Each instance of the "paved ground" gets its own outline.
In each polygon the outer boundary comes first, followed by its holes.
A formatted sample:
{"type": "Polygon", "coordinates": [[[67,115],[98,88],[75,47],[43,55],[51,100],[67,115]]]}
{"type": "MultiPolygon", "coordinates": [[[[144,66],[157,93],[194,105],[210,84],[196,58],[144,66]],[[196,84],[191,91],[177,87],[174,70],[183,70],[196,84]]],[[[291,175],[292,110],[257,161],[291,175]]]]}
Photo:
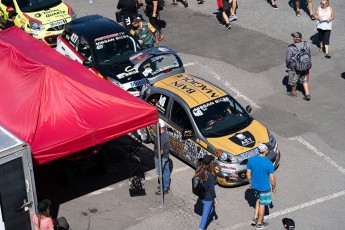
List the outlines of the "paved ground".
{"type": "MultiPolygon", "coordinates": [[[[164,31],[166,38],[162,43],[179,51],[186,66],[186,72],[205,78],[226,90],[233,95],[244,105],[250,104],[253,108],[253,116],[267,126],[275,135],[278,140],[282,156],[281,166],[276,172],[278,183],[278,192],[273,198],[274,202],[267,216],[270,226],[266,229],[281,229],[281,218],[286,217],[294,218],[298,229],[343,229],[342,218],[345,208],[345,163],[343,139],[345,126],[344,118],[345,52],[344,1],[336,0],[330,1],[335,10],[334,30],[331,36],[332,59],[325,59],[316,46],[317,40],[314,29],[315,22],[311,21],[303,10],[301,17],[296,17],[289,2],[277,1],[280,10],[273,10],[265,0],[247,0],[239,1],[238,20],[230,31],[226,30],[215,21],[216,6],[215,1],[208,0],[205,5],[197,5],[195,1],[190,1],[190,8],[167,6],[161,14],[167,25],[164,31]],[[300,31],[312,46],[313,64],[310,87],[312,100],[308,102],[302,100],[302,91],[296,99],[287,97],[284,57],[287,46],[292,40],[289,34],[294,31],[300,31]]],[[[55,211],[60,216],[67,216],[73,230],[82,229],[197,229],[200,218],[195,197],[191,192],[190,178],[193,174],[193,169],[173,157],[172,191],[165,197],[165,207],[160,209],[160,199],[154,193],[157,185],[154,177],[151,146],[142,146],[142,154],[143,164],[147,172],[144,185],[147,195],[138,197],[130,197],[128,192],[127,163],[126,158],[115,158],[119,153],[128,148],[129,139],[125,137],[113,142],[114,149],[110,153],[112,157],[112,168],[106,176],[100,176],[89,172],[81,173],[73,186],[68,189],[55,185],[52,180],[49,185],[42,186],[45,175],[49,175],[50,165],[37,169],[39,196],[52,196],[56,204],[55,211]]],[[[220,202],[217,208],[218,219],[211,222],[208,229],[254,229],[249,224],[253,210],[252,203],[252,195],[246,186],[234,188],[224,188],[217,186],[217,192],[220,202]]],[[[95,0],[91,3],[86,0],[69,1],[79,16],[97,13],[114,19],[114,11],[117,1],[95,0]]],[[[320,3],[314,0],[314,8],[320,3]]]]}

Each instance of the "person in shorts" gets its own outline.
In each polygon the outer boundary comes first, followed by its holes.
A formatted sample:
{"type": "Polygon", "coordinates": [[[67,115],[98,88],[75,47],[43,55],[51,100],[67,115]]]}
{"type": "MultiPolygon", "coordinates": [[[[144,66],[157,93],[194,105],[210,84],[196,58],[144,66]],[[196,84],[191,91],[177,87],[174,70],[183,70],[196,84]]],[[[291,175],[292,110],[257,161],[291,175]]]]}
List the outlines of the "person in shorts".
{"type": "Polygon", "coordinates": [[[276,193],[276,179],[274,173],[274,168],[273,164],[266,156],[269,152],[268,146],[262,143],[258,146],[259,154],[249,159],[247,166],[247,171],[246,173],[248,181],[251,187],[254,191],[254,194],[257,200],[256,201],[254,216],[252,220],[252,225],[255,225],[255,229],[263,229],[267,227],[268,223],[263,221],[265,210],[265,206],[272,204],[271,193],[276,193]]]}
{"type": "Polygon", "coordinates": [[[226,29],[231,29],[231,25],[229,20],[230,12],[230,5],[229,0],[217,0],[217,4],[219,12],[219,16],[218,17],[220,21],[221,24],[225,25],[226,29]]]}
{"type": "Polygon", "coordinates": [[[301,48],[300,49],[305,46],[308,51],[310,57],[310,48],[308,43],[304,41],[302,41],[302,34],[299,32],[295,32],[290,35],[293,37],[294,43],[288,46],[288,48],[286,54],[286,64],[288,76],[288,83],[291,87],[291,91],[287,93],[287,95],[293,97],[297,97],[297,83],[299,82],[304,85],[303,86],[305,94],[303,98],[303,99],[308,101],[310,100],[309,83],[309,70],[302,72],[296,72],[294,66],[294,58],[297,54],[298,52],[298,48],[301,48]]]}

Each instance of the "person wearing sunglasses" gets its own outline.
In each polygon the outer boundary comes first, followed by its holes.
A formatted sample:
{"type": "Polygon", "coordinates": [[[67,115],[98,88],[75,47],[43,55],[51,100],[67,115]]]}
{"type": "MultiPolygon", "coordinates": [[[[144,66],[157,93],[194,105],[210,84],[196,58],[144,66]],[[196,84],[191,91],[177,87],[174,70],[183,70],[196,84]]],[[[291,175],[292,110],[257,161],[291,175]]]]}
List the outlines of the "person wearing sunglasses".
{"type": "Polygon", "coordinates": [[[317,8],[315,13],[315,17],[317,20],[317,27],[320,45],[320,53],[322,50],[325,54],[326,59],[327,58],[331,58],[331,56],[329,53],[329,43],[332,27],[332,20],[334,19],[334,15],[333,8],[329,6],[329,1],[327,0],[322,0],[321,2],[321,6],[317,8]]]}

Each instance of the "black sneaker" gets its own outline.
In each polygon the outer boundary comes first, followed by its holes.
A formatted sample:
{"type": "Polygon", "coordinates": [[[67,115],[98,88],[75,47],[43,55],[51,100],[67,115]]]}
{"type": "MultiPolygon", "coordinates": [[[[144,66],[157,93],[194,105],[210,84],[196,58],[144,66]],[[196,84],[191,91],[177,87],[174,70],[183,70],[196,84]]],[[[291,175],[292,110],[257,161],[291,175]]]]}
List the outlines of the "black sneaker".
{"type": "Polygon", "coordinates": [[[305,100],[309,101],[311,99],[310,95],[306,95],[302,98],[305,100]]]}
{"type": "Polygon", "coordinates": [[[297,98],[295,97],[297,97],[297,93],[289,92],[288,91],[287,95],[293,97],[297,98]]]}
{"type": "Polygon", "coordinates": [[[312,13],[310,16],[311,20],[315,20],[316,19],[314,15],[312,13]]]}
{"type": "Polygon", "coordinates": [[[264,222],[261,223],[263,224],[257,224],[255,225],[255,229],[263,229],[267,227],[268,225],[268,223],[264,222]]]}
{"type": "Polygon", "coordinates": [[[258,218],[253,217],[252,222],[251,220],[251,225],[254,226],[257,224],[258,220],[258,218]]]}
{"type": "Polygon", "coordinates": [[[280,9],[276,6],[278,5],[272,5],[273,9],[280,9]]]}
{"type": "Polygon", "coordinates": [[[231,24],[229,23],[225,25],[226,29],[231,29],[231,24]]]}
{"type": "Polygon", "coordinates": [[[186,9],[188,7],[188,3],[187,0],[183,1],[182,2],[182,3],[186,9]]]}
{"type": "Polygon", "coordinates": [[[301,16],[300,11],[296,11],[296,16],[299,17],[301,16]]]}

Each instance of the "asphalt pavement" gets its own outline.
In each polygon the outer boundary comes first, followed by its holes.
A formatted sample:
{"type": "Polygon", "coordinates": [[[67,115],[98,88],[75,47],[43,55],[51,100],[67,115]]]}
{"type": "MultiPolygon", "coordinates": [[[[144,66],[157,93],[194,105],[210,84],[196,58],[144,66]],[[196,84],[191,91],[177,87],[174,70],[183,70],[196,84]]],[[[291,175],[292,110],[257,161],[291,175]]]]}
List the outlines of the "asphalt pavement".
{"type": "MultiPolygon", "coordinates": [[[[335,13],[334,27],[331,37],[331,59],[326,59],[318,50],[316,33],[314,29],[316,21],[311,21],[306,12],[306,4],[302,1],[301,17],[296,17],[292,7],[294,0],[286,1],[276,0],[279,10],[275,10],[264,0],[239,0],[238,19],[229,30],[218,24],[214,14],[217,10],[215,1],[208,0],[204,5],[198,5],[196,1],[189,1],[189,8],[184,8],[180,2],[177,7],[170,5],[169,0],[160,17],[167,24],[163,30],[165,37],[161,44],[169,46],[179,52],[186,67],[187,72],[208,80],[224,89],[239,100],[245,106],[250,104],[253,108],[253,116],[264,124],[277,138],[282,155],[281,164],[276,172],[277,182],[277,193],[273,197],[273,206],[269,209],[266,217],[269,224],[268,229],[282,229],[281,218],[288,217],[295,220],[297,229],[317,229],[338,230],[343,229],[342,217],[345,210],[345,159],[344,155],[345,115],[344,99],[345,95],[345,53],[344,0],[331,0],[335,13]],[[310,77],[311,101],[302,100],[303,95],[300,91],[297,98],[286,97],[285,51],[292,40],[290,33],[300,31],[311,46],[313,66],[310,77]]],[[[39,197],[48,196],[55,197],[55,211],[57,215],[67,217],[72,229],[148,229],[197,229],[200,220],[198,203],[191,191],[191,180],[194,170],[184,163],[173,157],[173,169],[171,190],[165,198],[164,207],[160,207],[160,198],[153,193],[157,190],[157,182],[154,175],[152,155],[152,145],[142,146],[142,155],[146,176],[144,186],[146,195],[135,197],[129,195],[127,159],[114,157],[128,149],[129,137],[124,137],[114,142],[114,150],[109,152],[113,157],[112,165],[108,174],[102,176],[89,173],[81,173],[73,186],[68,189],[53,185],[43,190],[38,178],[39,197]]],[[[219,204],[216,208],[218,219],[211,222],[208,229],[254,229],[250,224],[253,211],[253,197],[247,185],[234,188],[216,187],[219,204]]],[[[117,1],[95,0],[91,3],[87,0],[67,0],[79,16],[96,13],[114,19],[117,1]]],[[[314,9],[319,5],[319,1],[313,1],[314,9]]]]}

